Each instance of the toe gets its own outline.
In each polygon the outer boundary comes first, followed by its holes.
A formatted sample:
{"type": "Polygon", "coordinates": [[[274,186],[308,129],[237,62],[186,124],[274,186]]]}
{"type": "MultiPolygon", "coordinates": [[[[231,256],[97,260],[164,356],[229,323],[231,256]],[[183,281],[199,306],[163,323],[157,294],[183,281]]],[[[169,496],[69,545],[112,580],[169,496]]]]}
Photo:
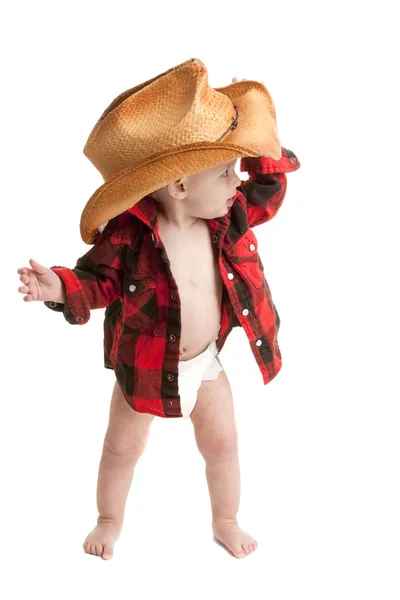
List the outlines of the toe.
{"type": "Polygon", "coordinates": [[[113,554],[113,550],[112,547],[106,544],[103,551],[102,558],[107,560],[112,558],[113,554]]]}
{"type": "Polygon", "coordinates": [[[95,551],[98,556],[101,556],[103,552],[103,545],[101,543],[97,543],[95,547],[95,551]]]}

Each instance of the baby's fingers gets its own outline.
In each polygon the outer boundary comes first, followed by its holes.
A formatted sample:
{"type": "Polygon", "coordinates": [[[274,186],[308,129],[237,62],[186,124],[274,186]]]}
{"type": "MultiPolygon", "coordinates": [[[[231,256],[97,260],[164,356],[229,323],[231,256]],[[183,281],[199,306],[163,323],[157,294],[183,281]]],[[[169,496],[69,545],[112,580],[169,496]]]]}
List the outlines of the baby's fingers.
{"type": "Polygon", "coordinates": [[[33,300],[31,293],[30,293],[31,291],[29,287],[25,285],[18,288],[18,291],[21,293],[26,294],[23,299],[25,301],[29,301],[33,300]]]}
{"type": "Polygon", "coordinates": [[[21,274],[20,277],[20,281],[26,284],[28,284],[30,282],[30,278],[29,275],[23,274],[21,274]]]}
{"type": "Polygon", "coordinates": [[[25,268],[18,268],[17,271],[20,275],[20,281],[21,281],[26,285],[20,286],[17,291],[23,294],[26,294],[23,299],[23,300],[27,302],[33,300],[33,298],[31,294],[31,290],[28,284],[29,284],[31,279],[29,275],[27,274],[29,269],[25,268]]]}
{"type": "Polygon", "coordinates": [[[25,286],[22,286],[24,287],[18,289],[19,292],[22,293],[26,294],[23,298],[24,301],[27,302],[35,300],[31,294],[31,290],[25,286]]]}
{"type": "MultiPolygon", "coordinates": [[[[232,80],[232,82],[237,82],[238,80],[237,76],[236,78],[235,76],[232,80]]],[[[240,81],[245,81],[248,79],[243,79],[240,81]]],[[[264,85],[265,85],[264,82],[260,82],[264,85]]]]}

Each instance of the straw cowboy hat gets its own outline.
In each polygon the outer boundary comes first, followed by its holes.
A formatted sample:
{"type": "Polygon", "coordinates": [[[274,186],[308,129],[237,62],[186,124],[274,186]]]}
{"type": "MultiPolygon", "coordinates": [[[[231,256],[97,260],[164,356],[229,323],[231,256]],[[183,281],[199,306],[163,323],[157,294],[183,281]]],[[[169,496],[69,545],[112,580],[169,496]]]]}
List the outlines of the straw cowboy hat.
{"type": "Polygon", "coordinates": [[[266,156],[278,160],[281,156],[281,146],[278,135],[274,103],[265,86],[258,81],[246,80],[215,89],[209,86],[207,70],[201,59],[193,58],[119,94],[101,115],[88,137],[83,152],[103,176],[104,182],[89,199],[81,215],[80,232],[84,243],[91,244],[104,223],[127,210],[148,194],[184,176],[208,169],[236,158],[251,156],[266,156]]]}

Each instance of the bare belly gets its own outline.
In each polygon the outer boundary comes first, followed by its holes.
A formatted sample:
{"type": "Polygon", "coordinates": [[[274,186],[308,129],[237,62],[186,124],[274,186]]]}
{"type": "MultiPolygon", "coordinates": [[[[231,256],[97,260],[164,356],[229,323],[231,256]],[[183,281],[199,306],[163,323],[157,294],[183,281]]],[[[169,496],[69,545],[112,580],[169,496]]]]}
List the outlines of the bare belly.
{"type": "Polygon", "coordinates": [[[181,303],[182,326],[181,331],[180,354],[179,360],[188,360],[203,352],[208,346],[213,341],[217,338],[220,327],[221,303],[221,296],[219,292],[214,290],[210,292],[210,288],[208,287],[201,289],[188,288],[178,284],[181,303]]]}
{"type": "Polygon", "coordinates": [[[208,227],[204,220],[199,219],[193,227],[185,232],[170,229],[166,226],[164,221],[159,218],[159,227],[160,235],[168,257],[172,274],[176,282],[181,302],[181,329],[180,352],[179,360],[188,360],[200,354],[217,338],[220,327],[222,290],[223,284],[220,273],[216,250],[212,241],[208,227]]]}

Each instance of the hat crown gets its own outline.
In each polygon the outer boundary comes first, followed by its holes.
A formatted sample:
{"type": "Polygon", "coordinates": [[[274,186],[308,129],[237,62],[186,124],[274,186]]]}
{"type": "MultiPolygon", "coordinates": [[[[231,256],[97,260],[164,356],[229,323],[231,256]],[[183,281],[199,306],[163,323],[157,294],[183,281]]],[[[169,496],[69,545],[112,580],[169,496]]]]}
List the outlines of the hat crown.
{"type": "Polygon", "coordinates": [[[135,87],[125,91],[115,98],[103,113],[90,133],[83,152],[100,172],[105,180],[125,169],[167,151],[198,142],[216,142],[223,136],[229,136],[230,127],[235,127],[236,111],[231,99],[226,95],[209,87],[207,69],[200,59],[192,58],[135,87]]]}

